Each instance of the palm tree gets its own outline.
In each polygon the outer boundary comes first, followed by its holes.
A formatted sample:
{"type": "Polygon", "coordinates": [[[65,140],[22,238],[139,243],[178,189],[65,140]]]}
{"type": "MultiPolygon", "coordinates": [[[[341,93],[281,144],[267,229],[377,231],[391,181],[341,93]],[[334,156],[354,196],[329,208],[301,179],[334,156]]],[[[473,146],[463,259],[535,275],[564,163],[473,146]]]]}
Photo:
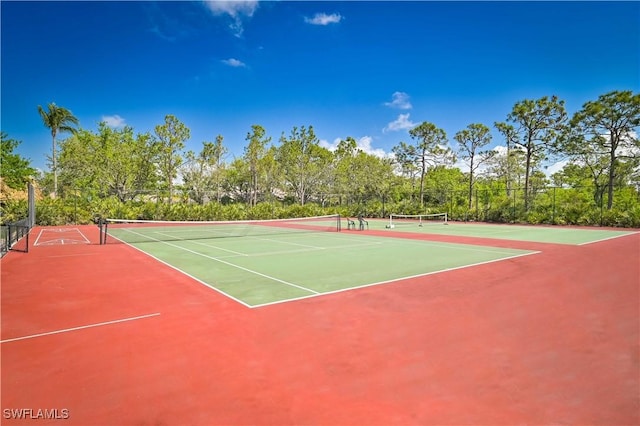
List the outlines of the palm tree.
{"type": "Polygon", "coordinates": [[[48,106],[48,111],[45,111],[39,104],[38,110],[45,126],[50,129],[52,137],[52,155],[54,179],[54,199],[57,195],[57,172],[56,149],[56,137],[59,132],[69,132],[75,134],[77,130],[71,125],[78,125],[79,123],[78,119],[67,109],[63,107],[59,107],[54,103],[50,103],[48,106]]]}

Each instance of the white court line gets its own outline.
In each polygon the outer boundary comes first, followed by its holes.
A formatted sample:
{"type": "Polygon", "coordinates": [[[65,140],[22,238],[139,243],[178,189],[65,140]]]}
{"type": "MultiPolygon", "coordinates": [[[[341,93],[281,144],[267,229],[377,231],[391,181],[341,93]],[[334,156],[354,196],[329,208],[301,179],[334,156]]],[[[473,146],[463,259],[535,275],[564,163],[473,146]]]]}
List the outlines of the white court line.
{"type": "Polygon", "coordinates": [[[34,243],[34,246],[37,246],[38,244],[39,239],[42,234],[44,231],[45,230],[41,229],[34,243]]]}
{"type": "Polygon", "coordinates": [[[604,238],[597,240],[586,242],[578,244],[579,246],[590,244],[604,241],[612,239],[626,236],[636,234],[639,232],[627,232],[629,233],[622,234],[604,238]]]}
{"type": "Polygon", "coordinates": [[[296,254],[303,253],[312,252],[329,249],[334,250],[338,250],[346,248],[375,247],[382,245],[382,242],[374,242],[370,243],[362,244],[345,245],[336,247],[322,248],[316,248],[296,249],[276,251],[256,253],[251,254],[235,255],[219,256],[215,259],[221,259],[241,257],[261,257],[274,255],[291,254],[296,254]]]}
{"type": "Polygon", "coordinates": [[[52,240],[43,242],[39,244],[39,241],[42,235],[46,232],[49,234],[53,233],[56,234],[69,233],[74,231],[80,234],[84,241],[80,240],[76,240],[68,238],[67,239],[75,242],[76,243],[84,243],[89,244],[90,240],[77,228],[60,228],[56,229],[41,229],[35,242],[34,241],[34,246],[43,245],[55,245],[56,242],[61,242],[61,244],[64,244],[64,238],[56,238],[52,240]]]}
{"type": "MultiPolygon", "coordinates": [[[[201,245],[207,247],[213,248],[231,253],[235,255],[237,255],[233,257],[242,256],[248,256],[248,254],[243,253],[228,249],[223,248],[215,245],[203,243],[196,241],[188,239],[184,239],[184,240],[179,239],[179,241],[183,241],[187,242],[187,241],[194,244],[201,245]]],[[[159,232],[154,232],[159,235],[163,235],[171,238],[175,238],[175,237],[169,234],[167,234],[159,232]]]]}
{"type": "Polygon", "coordinates": [[[336,247],[324,247],[316,248],[312,246],[307,246],[311,248],[304,249],[292,250],[286,250],[269,252],[257,253],[249,255],[247,257],[258,257],[274,255],[287,254],[292,254],[310,252],[321,250],[338,250],[348,248],[370,247],[379,246],[383,244],[380,242],[371,242],[373,243],[356,244],[348,245],[344,245],[336,247]]]}
{"type": "MultiPolygon", "coordinates": [[[[251,306],[245,302],[217,288],[213,285],[209,284],[193,275],[192,275],[165,261],[123,240],[111,235],[111,237],[121,242],[131,248],[153,259],[178,272],[184,275],[206,287],[210,290],[212,290],[248,308],[251,308],[251,306]]],[[[230,257],[239,257],[237,256],[227,256],[230,257]]]]}
{"type": "Polygon", "coordinates": [[[400,281],[432,275],[450,271],[472,267],[522,257],[542,253],[539,251],[532,252],[526,253],[503,258],[480,262],[472,264],[453,267],[435,271],[403,277],[395,278],[383,281],[348,287],[306,296],[275,301],[262,304],[250,305],[250,308],[257,308],[307,299],[350,291],[368,287],[376,286],[400,281]]]}
{"type": "Polygon", "coordinates": [[[297,246],[311,248],[309,249],[322,250],[326,250],[326,247],[313,246],[311,245],[298,243],[279,240],[277,240],[266,238],[262,238],[255,236],[249,236],[249,237],[257,240],[262,241],[274,242],[280,244],[284,244],[297,246]]]}
{"type": "Polygon", "coordinates": [[[126,318],[93,324],[64,329],[48,332],[36,334],[13,338],[2,340],[0,340],[0,343],[5,343],[29,339],[68,332],[97,327],[142,319],[157,316],[161,313],[155,313],[134,317],[126,318]]]}
{"type": "Polygon", "coordinates": [[[434,242],[427,240],[417,240],[397,238],[393,237],[394,241],[389,241],[388,245],[403,245],[407,244],[412,245],[419,245],[453,249],[484,253],[497,254],[506,254],[513,253],[513,251],[526,251],[522,249],[512,249],[506,248],[502,249],[498,248],[491,248],[487,246],[477,246],[461,243],[444,243],[434,242]]]}
{"type": "Polygon", "coordinates": [[[72,257],[85,256],[93,256],[100,255],[100,253],[77,253],[73,254],[61,255],[45,256],[45,257],[50,258],[72,257]]]}
{"type": "MultiPolygon", "coordinates": [[[[249,238],[256,240],[263,241],[274,242],[280,244],[285,244],[304,247],[311,248],[319,250],[324,250],[327,248],[323,247],[315,246],[287,241],[270,239],[260,235],[240,235],[240,237],[249,238]]],[[[234,232],[221,232],[217,231],[211,238],[218,238],[221,234],[225,236],[235,236],[234,232]]],[[[201,243],[200,244],[205,246],[217,248],[221,250],[227,251],[238,254],[248,255],[221,248],[217,246],[201,243]]],[[[154,232],[157,234],[166,236],[172,238],[176,238],[168,233],[154,232]]],[[[185,241],[189,241],[194,242],[189,238],[184,238],[185,241]]],[[[183,238],[177,237],[180,241],[183,238]]],[[[175,233],[179,235],[179,231],[175,233]]],[[[292,236],[298,234],[291,234],[292,236]]]]}
{"type": "Polygon", "coordinates": [[[279,279],[238,265],[222,260],[219,258],[213,257],[196,251],[188,249],[184,247],[164,241],[156,239],[152,237],[144,235],[128,229],[124,229],[129,232],[143,237],[152,240],[186,251],[202,257],[210,259],[227,265],[271,280],[306,291],[314,294],[318,294],[318,292],[302,286],[279,279]]]}

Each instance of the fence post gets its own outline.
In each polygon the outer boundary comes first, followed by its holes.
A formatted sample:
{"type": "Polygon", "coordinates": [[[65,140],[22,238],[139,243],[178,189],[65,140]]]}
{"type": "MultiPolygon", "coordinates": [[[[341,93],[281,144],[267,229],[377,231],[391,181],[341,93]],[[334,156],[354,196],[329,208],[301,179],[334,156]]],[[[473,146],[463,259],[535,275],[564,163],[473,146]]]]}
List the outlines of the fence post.
{"type": "Polygon", "coordinates": [[[475,194],[475,220],[478,221],[479,219],[479,205],[478,194],[478,190],[476,187],[475,194]]]}
{"type": "Polygon", "coordinates": [[[554,185],[553,189],[552,208],[552,224],[554,225],[556,224],[555,220],[556,208],[556,188],[554,185]]]}
{"type": "Polygon", "coordinates": [[[36,220],[35,197],[35,189],[32,183],[28,183],[28,224],[29,228],[35,226],[36,220]]]}

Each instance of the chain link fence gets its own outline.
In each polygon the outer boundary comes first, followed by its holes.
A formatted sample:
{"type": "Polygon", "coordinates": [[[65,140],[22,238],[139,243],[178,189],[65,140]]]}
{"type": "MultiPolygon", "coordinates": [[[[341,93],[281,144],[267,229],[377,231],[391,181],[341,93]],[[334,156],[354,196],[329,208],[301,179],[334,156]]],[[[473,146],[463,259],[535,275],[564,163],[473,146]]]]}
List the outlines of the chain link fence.
{"type": "Polygon", "coordinates": [[[29,248],[29,235],[31,228],[35,225],[36,219],[35,194],[35,189],[32,184],[28,184],[27,210],[24,214],[24,218],[6,223],[0,224],[0,256],[3,256],[10,251],[28,252],[29,248]]]}
{"type": "Polygon", "coordinates": [[[527,193],[524,188],[480,187],[473,189],[470,198],[468,189],[435,188],[426,186],[421,204],[418,194],[396,193],[355,196],[339,194],[312,194],[303,207],[293,198],[271,194],[262,196],[260,202],[255,206],[229,195],[220,196],[214,190],[195,200],[187,190],[175,189],[171,198],[166,190],[134,191],[126,194],[126,202],[114,197],[107,197],[80,191],[67,191],[57,200],[46,199],[38,202],[38,223],[42,225],[80,224],[93,223],[96,216],[135,219],[181,220],[217,220],[260,219],[340,213],[344,216],[356,216],[360,214],[370,217],[388,218],[389,214],[448,213],[450,220],[504,223],[640,227],[640,189],[630,186],[614,188],[612,207],[608,208],[607,190],[587,186],[575,187],[549,186],[534,188],[527,193]]]}

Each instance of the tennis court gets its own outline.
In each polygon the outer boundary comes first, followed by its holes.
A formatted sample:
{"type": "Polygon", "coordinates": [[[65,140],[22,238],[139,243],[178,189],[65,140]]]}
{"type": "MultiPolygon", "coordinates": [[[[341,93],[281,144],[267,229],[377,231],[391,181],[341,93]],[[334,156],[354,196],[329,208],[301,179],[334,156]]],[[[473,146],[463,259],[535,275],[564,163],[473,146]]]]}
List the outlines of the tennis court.
{"type": "Polygon", "coordinates": [[[246,224],[110,223],[105,233],[96,226],[35,227],[29,253],[10,252],[1,259],[2,424],[96,425],[373,425],[640,424],[639,309],[640,233],[635,230],[557,228],[562,232],[592,230],[595,240],[556,243],[497,238],[500,228],[506,236],[512,225],[499,226],[485,237],[434,233],[441,228],[450,233],[465,224],[425,225],[419,229],[385,228],[386,221],[369,220],[369,230],[339,229],[335,217],[246,224]]]}
{"type": "MultiPolygon", "coordinates": [[[[495,224],[449,221],[444,222],[441,215],[434,215],[434,221],[417,215],[411,218],[397,218],[392,221],[394,231],[469,237],[498,239],[547,243],[579,245],[586,244],[627,235],[637,232],[632,230],[618,230],[607,228],[599,229],[591,227],[587,229],[574,227],[550,226],[534,226],[495,224]]],[[[389,229],[390,219],[368,221],[372,229],[389,229]]]]}
{"type": "Polygon", "coordinates": [[[316,218],[235,223],[173,223],[133,221],[114,222],[108,232],[111,239],[115,238],[132,246],[243,304],[253,307],[296,299],[305,298],[362,287],[381,284],[531,254],[536,251],[423,241],[375,236],[351,232],[336,232],[340,227],[338,216],[316,218]]]}

